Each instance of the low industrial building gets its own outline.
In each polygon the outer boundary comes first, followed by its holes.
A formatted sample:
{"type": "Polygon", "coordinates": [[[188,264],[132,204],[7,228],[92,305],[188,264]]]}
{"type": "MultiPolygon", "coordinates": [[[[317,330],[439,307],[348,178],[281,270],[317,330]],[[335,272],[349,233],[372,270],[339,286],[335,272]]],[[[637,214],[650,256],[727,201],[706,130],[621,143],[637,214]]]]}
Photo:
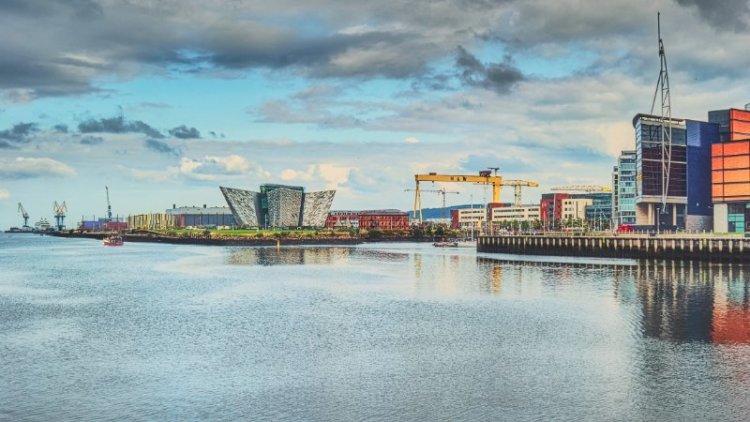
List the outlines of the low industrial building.
{"type": "Polygon", "coordinates": [[[272,184],[265,184],[260,186],[260,192],[226,187],[219,187],[224,196],[237,224],[243,227],[277,228],[324,227],[335,194],[334,190],[305,193],[304,187],[272,184]]]}
{"type": "Polygon", "coordinates": [[[348,228],[361,229],[377,229],[387,231],[399,231],[410,230],[409,217],[408,213],[393,209],[387,209],[385,210],[345,211],[333,211],[328,214],[325,224],[325,228],[338,229],[344,229],[348,228]]]}
{"type": "Polygon", "coordinates": [[[229,226],[237,226],[236,220],[230,208],[228,207],[208,207],[204,204],[202,207],[190,206],[186,206],[178,207],[173,204],[173,208],[166,210],[166,215],[171,215],[175,217],[175,223],[176,227],[206,227],[229,226]]]}
{"type": "Polygon", "coordinates": [[[151,214],[140,214],[128,216],[128,227],[132,230],[164,230],[176,227],[176,216],[164,213],[153,213],[151,214]]]}

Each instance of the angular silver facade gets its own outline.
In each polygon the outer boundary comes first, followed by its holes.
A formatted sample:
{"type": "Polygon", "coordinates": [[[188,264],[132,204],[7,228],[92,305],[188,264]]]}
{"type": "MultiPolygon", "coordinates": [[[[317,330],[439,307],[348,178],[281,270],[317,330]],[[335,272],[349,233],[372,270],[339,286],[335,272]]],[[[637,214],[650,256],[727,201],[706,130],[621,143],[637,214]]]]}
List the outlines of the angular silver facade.
{"type": "Polygon", "coordinates": [[[268,224],[272,227],[298,227],[300,224],[300,216],[302,205],[302,191],[283,188],[277,188],[267,193],[268,201],[268,224]]]}
{"type": "Polygon", "coordinates": [[[327,191],[323,191],[307,193],[304,194],[302,219],[301,226],[306,227],[322,227],[324,226],[334,198],[336,190],[329,190],[327,191]]]}
{"type": "Polygon", "coordinates": [[[261,208],[260,201],[260,193],[246,190],[223,187],[219,187],[226,200],[238,224],[242,226],[257,227],[262,226],[259,217],[261,208]]]}

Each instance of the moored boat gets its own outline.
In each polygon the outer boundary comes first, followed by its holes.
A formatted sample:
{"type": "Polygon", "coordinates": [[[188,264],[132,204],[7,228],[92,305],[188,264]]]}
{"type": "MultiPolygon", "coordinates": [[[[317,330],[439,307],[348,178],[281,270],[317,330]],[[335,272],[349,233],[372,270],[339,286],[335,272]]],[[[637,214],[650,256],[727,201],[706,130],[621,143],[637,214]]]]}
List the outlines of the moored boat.
{"type": "Polygon", "coordinates": [[[103,238],[103,242],[104,246],[123,246],[124,242],[122,236],[118,235],[111,235],[113,236],[108,236],[103,238]]]}

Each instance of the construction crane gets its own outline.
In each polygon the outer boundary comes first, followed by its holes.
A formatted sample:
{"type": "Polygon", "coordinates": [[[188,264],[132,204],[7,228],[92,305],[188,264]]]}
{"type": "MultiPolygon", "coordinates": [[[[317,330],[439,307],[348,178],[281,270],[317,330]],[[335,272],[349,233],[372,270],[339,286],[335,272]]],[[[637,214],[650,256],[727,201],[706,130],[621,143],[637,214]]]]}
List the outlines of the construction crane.
{"type": "Polygon", "coordinates": [[[107,217],[106,222],[111,222],[112,220],[112,208],[110,202],[108,187],[108,186],[105,185],[106,196],[107,202],[107,217]]]}
{"type": "Polygon", "coordinates": [[[502,176],[493,176],[490,170],[479,171],[479,175],[452,175],[432,173],[415,175],[415,181],[414,218],[421,224],[423,220],[422,211],[420,189],[420,182],[434,182],[465,183],[473,183],[487,185],[491,185],[493,189],[493,202],[499,202],[502,183],[502,176]]]}
{"type": "Polygon", "coordinates": [[[19,213],[22,217],[24,219],[23,228],[28,228],[29,226],[28,225],[29,215],[25,209],[19,201],[18,206],[18,211],[19,213]]]}
{"type": "MultiPolygon", "coordinates": [[[[440,188],[442,189],[435,190],[421,189],[421,192],[425,192],[436,193],[442,195],[443,218],[447,218],[446,198],[447,194],[461,194],[457,191],[448,191],[444,188],[440,188]]],[[[416,189],[405,189],[405,191],[410,192],[416,192],[416,189]]],[[[416,218],[416,212],[413,217],[416,218]]],[[[419,213],[421,214],[421,208],[419,213]]],[[[421,221],[421,215],[420,219],[421,221]]]]}
{"type": "Polygon", "coordinates": [[[514,207],[522,207],[522,187],[539,187],[538,183],[529,181],[519,180],[503,180],[501,184],[503,186],[512,186],[514,189],[514,201],[513,203],[514,207]]]}
{"type": "Polygon", "coordinates": [[[564,186],[560,186],[551,188],[551,191],[561,191],[565,192],[574,191],[578,191],[588,193],[607,192],[611,192],[611,188],[607,186],[587,185],[568,185],[564,186]]]}
{"type": "Polygon", "coordinates": [[[64,221],[66,214],[68,210],[67,209],[66,202],[64,201],[60,204],[56,201],[54,201],[53,209],[56,222],[57,230],[61,231],[65,228],[64,221]]]}

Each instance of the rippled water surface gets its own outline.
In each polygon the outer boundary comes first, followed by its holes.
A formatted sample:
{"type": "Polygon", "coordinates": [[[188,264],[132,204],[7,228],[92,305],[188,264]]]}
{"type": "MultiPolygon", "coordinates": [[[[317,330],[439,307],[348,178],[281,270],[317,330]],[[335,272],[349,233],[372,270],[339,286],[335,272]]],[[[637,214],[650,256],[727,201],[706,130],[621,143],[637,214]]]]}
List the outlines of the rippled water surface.
{"type": "Polygon", "coordinates": [[[470,248],[449,249],[420,244],[377,244],[352,247],[314,247],[281,249],[221,248],[130,243],[121,248],[106,248],[94,241],[0,234],[0,419],[7,420],[537,420],[750,420],[750,269],[741,266],[565,260],[520,261],[518,257],[477,254],[470,248]]]}

